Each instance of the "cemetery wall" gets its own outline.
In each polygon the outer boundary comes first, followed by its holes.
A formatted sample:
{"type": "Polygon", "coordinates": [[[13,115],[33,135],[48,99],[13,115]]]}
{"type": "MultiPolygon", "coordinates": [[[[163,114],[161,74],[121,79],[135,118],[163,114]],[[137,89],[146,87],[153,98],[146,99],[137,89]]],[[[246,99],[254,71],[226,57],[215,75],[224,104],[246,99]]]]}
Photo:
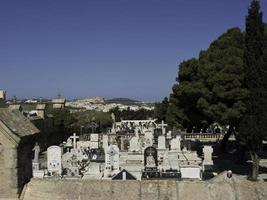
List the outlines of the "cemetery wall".
{"type": "Polygon", "coordinates": [[[12,148],[12,147],[9,148],[2,146],[0,154],[0,199],[11,198],[13,198],[17,197],[17,155],[16,148],[12,148]]]}
{"type": "Polygon", "coordinates": [[[30,138],[24,137],[18,147],[10,145],[8,146],[0,145],[0,199],[17,198],[18,194],[22,191],[24,185],[29,182],[32,176],[32,164],[31,166],[32,161],[31,154],[32,156],[33,137],[28,137],[30,138]]]}
{"type": "Polygon", "coordinates": [[[90,199],[104,200],[108,199],[125,200],[149,200],[153,199],[174,200],[207,200],[205,199],[214,200],[251,200],[255,199],[260,200],[267,200],[267,182],[250,182],[244,179],[240,180],[232,178],[231,181],[227,181],[223,180],[218,182],[214,181],[200,182],[202,181],[188,181],[178,182],[166,180],[156,181],[120,181],[98,180],[44,180],[32,179],[30,183],[25,188],[24,193],[20,198],[24,200],[40,200],[51,199],[55,200],[68,199],[74,200],[77,199],[83,200],[90,199]]]}
{"type": "Polygon", "coordinates": [[[17,164],[18,186],[18,192],[20,193],[26,183],[29,182],[32,177],[32,150],[34,146],[34,138],[32,137],[26,137],[22,139],[18,147],[17,151],[18,157],[17,164]]]}

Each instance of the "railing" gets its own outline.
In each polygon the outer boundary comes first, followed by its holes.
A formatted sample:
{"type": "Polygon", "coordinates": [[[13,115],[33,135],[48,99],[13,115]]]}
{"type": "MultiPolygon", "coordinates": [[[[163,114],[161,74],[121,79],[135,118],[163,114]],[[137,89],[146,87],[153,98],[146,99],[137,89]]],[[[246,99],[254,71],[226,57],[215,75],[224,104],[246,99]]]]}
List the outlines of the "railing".
{"type": "MultiPolygon", "coordinates": [[[[183,133],[181,134],[182,138],[187,139],[194,139],[207,140],[211,139],[214,140],[221,140],[224,136],[226,134],[218,133],[183,133]]],[[[230,139],[234,139],[234,136],[231,136],[230,139]]]]}

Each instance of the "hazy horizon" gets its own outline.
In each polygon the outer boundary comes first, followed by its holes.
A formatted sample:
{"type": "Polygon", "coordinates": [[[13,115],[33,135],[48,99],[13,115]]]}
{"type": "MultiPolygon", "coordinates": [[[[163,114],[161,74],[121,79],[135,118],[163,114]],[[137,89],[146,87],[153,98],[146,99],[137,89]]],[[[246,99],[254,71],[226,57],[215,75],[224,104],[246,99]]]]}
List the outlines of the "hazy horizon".
{"type": "MultiPolygon", "coordinates": [[[[0,1],[0,19],[1,23],[0,38],[1,45],[0,56],[1,75],[0,88],[7,91],[8,99],[15,95],[19,98],[55,98],[59,92],[66,99],[80,98],[90,96],[99,96],[107,99],[123,97],[143,101],[161,101],[165,96],[169,96],[178,71],[178,64],[183,61],[198,56],[199,51],[207,49],[210,43],[228,29],[234,27],[240,27],[243,31],[250,0],[230,0],[220,1],[208,0],[204,1],[188,0],[165,1],[155,0],[142,1],[138,0],[134,1],[118,0],[114,1],[102,0],[81,1],[63,0],[49,0],[45,1],[35,0],[22,1],[18,0],[0,1]]],[[[264,14],[264,21],[267,21],[266,13],[267,1],[261,1],[261,7],[264,14]]]]}

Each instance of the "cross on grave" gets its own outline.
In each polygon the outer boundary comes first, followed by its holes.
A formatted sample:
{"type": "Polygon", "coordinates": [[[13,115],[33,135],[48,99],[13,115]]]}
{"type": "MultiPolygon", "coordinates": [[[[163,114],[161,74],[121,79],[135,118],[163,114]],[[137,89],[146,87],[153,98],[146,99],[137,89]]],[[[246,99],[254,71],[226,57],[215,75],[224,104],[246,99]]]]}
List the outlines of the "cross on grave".
{"type": "Polygon", "coordinates": [[[73,139],[73,147],[75,150],[77,146],[76,139],[77,139],[80,137],[75,135],[77,134],[75,133],[72,134],[74,135],[69,138],[72,139],[73,139]]]}
{"type": "Polygon", "coordinates": [[[164,124],[164,120],[162,120],[161,125],[160,125],[162,130],[162,134],[165,135],[165,127],[169,126],[166,124],[164,124]]]}

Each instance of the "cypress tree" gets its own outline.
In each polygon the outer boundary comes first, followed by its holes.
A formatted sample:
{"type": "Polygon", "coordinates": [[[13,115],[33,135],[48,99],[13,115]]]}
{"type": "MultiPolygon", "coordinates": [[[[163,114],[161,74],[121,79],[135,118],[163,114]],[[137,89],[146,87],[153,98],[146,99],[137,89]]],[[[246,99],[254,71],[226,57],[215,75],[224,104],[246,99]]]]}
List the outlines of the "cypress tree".
{"type": "Polygon", "coordinates": [[[242,119],[239,126],[239,137],[240,141],[244,143],[247,147],[249,149],[252,161],[252,171],[248,179],[257,180],[259,169],[259,159],[260,161],[259,153],[262,147],[262,142],[267,129],[266,125],[267,117],[267,97],[266,90],[267,92],[266,81],[266,68],[263,61],[264,37],[264,25],[262,21],[262,14],[260,11],[260,5],[258,0],[253,0],[250,7],[248,11],[248,15],[246,18],[245,47],[244,54],[244,58],[245,86],[248,90],[249,94],[246,101],[246,105],[247,109],[246,113],[242,119]]]}

